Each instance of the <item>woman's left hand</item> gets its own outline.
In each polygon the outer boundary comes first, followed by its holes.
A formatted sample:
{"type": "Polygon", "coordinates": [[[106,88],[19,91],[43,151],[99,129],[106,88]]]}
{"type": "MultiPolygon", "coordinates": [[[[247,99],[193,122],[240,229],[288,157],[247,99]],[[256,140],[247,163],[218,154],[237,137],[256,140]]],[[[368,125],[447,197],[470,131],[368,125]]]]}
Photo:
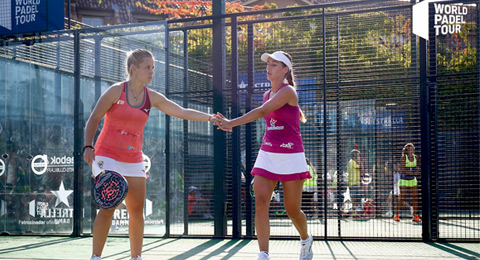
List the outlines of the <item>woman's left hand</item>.
{"type": "Polygon", "coordinates": [[[217,112],[217,116],[215,120],[214,125],[218,126],[217,130],[218,129],[220,129],[228,132],[232,132],[232,129],[233,127],[230,120],[226,119],[221,113],[217,112]]]}

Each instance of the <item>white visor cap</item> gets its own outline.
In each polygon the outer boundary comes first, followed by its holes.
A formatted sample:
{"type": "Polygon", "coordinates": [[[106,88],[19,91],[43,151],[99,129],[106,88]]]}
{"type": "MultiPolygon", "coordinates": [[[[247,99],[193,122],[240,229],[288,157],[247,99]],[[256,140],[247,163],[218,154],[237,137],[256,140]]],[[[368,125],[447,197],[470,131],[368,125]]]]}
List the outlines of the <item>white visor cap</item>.
{"type": "Polygon", "coordinates": [[[267,53],[262,54],[261,59],[262,61],[267,62],[268,62],[268,58],[272,58],[274,60],[279,61],[283,63],[291,70],[292,68],[292,64],[288,57],[281,51],[277,51],[271,54],[267,53]]]}

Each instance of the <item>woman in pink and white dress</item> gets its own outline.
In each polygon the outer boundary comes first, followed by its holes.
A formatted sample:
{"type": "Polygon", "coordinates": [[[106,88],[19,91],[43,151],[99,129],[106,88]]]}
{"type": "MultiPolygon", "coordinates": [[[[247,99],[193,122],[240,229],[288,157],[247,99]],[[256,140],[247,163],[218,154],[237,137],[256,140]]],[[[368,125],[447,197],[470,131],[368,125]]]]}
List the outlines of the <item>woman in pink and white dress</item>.
{"type": "Polygon", "coordinates": [[[266,120],[266,128],[261,148],[251,173],[254,177],[255,209],[255,224],[260,252],[257,259],[269,259],[269,239],[270,235],[269,210],[272,193],[277,183],[281,181],[284,192],[284,206],[289,217],[300,234],[301,242],[300,260],[310,260],[313,256],[312,248],[313,237],[308,234],[306,216],[301,209],[302,189],[304,180],[311,178],[306,161],[299,125],[300,121],[305,122],[305,118],[299,106],[292,68],[292,60],[290,55],[280,50],[271,54],[265,53],[261,56],[261,60],[267,63],[267,77],[271,84],[271,89],[265,92],[263,104],[240,117],[231,120],[225,119],[220,113],[214,124],[223,130],[230,131],[234,127],[254,121],[262,117],[266,120]]]}

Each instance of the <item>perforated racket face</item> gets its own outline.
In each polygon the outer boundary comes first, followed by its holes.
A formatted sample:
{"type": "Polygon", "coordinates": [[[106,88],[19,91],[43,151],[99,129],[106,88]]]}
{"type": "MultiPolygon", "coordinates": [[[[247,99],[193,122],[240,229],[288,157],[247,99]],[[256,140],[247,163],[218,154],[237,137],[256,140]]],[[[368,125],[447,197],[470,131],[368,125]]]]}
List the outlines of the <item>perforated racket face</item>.
{"type": "Polygon", "coordinates": [[[125,178],[119,174],[115,172],[111,171],[106,171],[102,173],[95,178],[94,192],[94,196],[95,200],[100,207],[106,209],[112,209],[119,205],[125,198],[128,192],[128,184],[125,178]]]}

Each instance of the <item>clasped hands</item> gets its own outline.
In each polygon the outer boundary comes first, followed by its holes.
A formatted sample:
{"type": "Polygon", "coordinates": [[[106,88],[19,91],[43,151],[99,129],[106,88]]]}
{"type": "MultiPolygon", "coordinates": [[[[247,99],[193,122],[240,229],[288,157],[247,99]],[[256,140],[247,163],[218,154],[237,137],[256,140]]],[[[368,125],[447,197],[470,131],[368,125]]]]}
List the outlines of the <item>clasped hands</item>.
{"type": "Polygon", "coordinates": [[[232,132],[232,128],[233,128],[231,121],[223,116],[221,113],[217,112],[217,114],[214,114],[213,117],[213,125],[217,126],[217,130],[218,129],[228,132],[232,132]]]}

